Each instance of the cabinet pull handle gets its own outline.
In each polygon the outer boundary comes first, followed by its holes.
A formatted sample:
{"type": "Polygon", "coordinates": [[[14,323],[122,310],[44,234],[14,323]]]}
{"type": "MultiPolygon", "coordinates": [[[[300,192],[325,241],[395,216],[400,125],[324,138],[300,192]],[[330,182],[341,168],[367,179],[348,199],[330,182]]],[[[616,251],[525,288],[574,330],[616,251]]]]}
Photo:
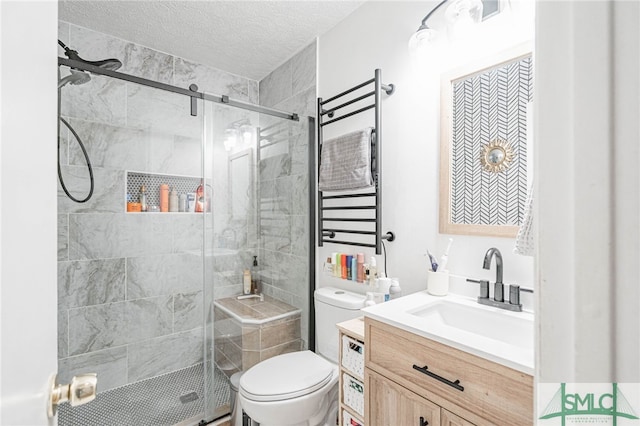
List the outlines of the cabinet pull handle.
{"type": "Polygon", "coordinates": [[[429,425],[428,421],[424,419],[425,418],[421,416],[420,419],[420,426],[427,426],[429,425]]]}
{"type": "Polygon", "coordinates": [[[460,380],[451,381],[440,376],[428,370],[428,366],[420,367],[414,364],[413,367],[416,370],[448,385],[460,391],[464,391],[464,387],[460,385],[460,380]]]}

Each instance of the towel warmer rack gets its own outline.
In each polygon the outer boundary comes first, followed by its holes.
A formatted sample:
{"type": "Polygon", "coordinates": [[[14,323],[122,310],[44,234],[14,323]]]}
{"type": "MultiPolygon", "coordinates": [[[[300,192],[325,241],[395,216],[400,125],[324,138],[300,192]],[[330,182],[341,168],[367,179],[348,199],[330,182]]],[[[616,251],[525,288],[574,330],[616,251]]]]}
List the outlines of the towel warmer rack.
{"type": "Polygon", "coordinates": [[[381,78],[381,69],[376,69],[373,78],[355,86],[337,95],[325,100],[317,98],[317,111],[318,121],[317,125],[318,155],[320,159],[318,166],[318,174],[320,165],[323,139],[323,127],[374,108],[374,125],[372,135],[371,164],[373,180],[373,191],[324,196],[322,191],[318,190],[318,244],[321,248],[324,243],[332,243],[375,248],[376,254],[381,254],[382,240],[394,241],[395,237],[393,232],[382,233],[382,158],[381,154],[382,134],[381,129],[382,117],[381,106],[382,90],[388,95],[393,94],[395,88],[393,84],[383,84],[381,78]],[[369,210],[374,212],[374,218],[330,217],[325,217],[324,211],[345,211],[354,210],[358,211],[369,210]],[[375,230],[362,230],[338,228],[333,226],[325,226],[325,222],[334,222],[346,224],[352,222],[375,224],[375,230]],[[374,200],[373,204],[330,206],[325,206],[324,201],[329,200],[348,200],[349,198],[355,201],[374,200]],[[372,243],[334,239],[339,234],[373,236],[376,240],[372,243]],[[341,109],[371,97],[375,98],[373,103],[333,118],[341,109]],[[375,85],[373,90],[345,101],[346,96],[371,84],[375,85]],[[330,107],[326,105],[340,99],[344,102],[336,106],[330,107]]]}

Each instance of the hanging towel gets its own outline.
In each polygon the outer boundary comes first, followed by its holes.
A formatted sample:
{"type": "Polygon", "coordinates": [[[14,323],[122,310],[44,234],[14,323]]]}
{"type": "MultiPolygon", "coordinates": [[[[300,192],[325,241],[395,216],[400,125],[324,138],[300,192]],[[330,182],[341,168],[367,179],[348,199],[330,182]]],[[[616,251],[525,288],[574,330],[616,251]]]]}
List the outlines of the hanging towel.
{"type": "Polygon", "coordinates": [[[321,152],[319,176],[319,191],[340,191],[360,189],[373,186],[373,179],[371,171],[371,142],[374,128],[370,127],[365,129],[346,134],[323,142],[321,146],[321,152]]]}
{"type": "Polygon", "coordinates": [[[515,242],[514,253],[526,256],[534,256],[535,252],[535,233],[533,229],[533,184],[532,184],[529,191],[524,213],[523,221],[518,231],[515,242]]]}

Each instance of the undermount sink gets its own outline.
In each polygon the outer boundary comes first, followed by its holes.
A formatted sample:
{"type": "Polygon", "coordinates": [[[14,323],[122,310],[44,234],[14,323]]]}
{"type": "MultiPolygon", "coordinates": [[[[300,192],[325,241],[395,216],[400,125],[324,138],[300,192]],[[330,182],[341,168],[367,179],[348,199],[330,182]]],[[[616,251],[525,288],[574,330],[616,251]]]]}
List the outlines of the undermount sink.
{"type": "Polygon", "coordinates": [[[510,315],[506,317],[504,312],[494,308],[487,308],[481,305],[470,305],[448,300],[438,300],[423,307],[409,311],[408,313],[425,319],[430,326],[450,327],[458,330],[519,347],[533,350],[533,323],[532,318],[523,316],[510,315]]]}
{"type": "Polygon", "coordinates": [[[440,297],[430,295],[423,291],[363,309],[365,316],[378,320],[453,347],[529,374],[534,373],[534,315],[529,312],[513,312],[480,304],[473,298],[451,295],[440,297]]]}

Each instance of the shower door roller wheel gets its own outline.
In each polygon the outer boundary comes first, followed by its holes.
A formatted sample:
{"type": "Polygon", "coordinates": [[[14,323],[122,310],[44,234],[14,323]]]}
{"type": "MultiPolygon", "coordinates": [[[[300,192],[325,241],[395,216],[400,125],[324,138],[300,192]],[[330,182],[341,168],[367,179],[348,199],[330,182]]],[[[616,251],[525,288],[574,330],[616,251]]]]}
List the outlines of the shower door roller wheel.
{"type": "Polygon", "coordinates": [[[55,385],[56,375],[54,374],[50,381],[50,391],[49,400],[47,406],[47,412],[49,419],[55,415],[58,405],[64,402],[68,401],[72,407],[84,404],[94,400],[96,396],[97,384],[97,374],[93,373],[88,373],[72,377],[71,384],[61,385],[55,385]]]}

